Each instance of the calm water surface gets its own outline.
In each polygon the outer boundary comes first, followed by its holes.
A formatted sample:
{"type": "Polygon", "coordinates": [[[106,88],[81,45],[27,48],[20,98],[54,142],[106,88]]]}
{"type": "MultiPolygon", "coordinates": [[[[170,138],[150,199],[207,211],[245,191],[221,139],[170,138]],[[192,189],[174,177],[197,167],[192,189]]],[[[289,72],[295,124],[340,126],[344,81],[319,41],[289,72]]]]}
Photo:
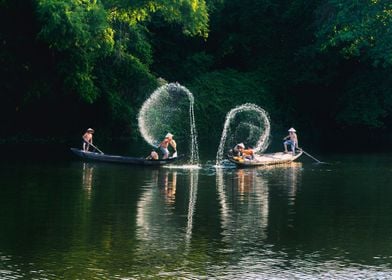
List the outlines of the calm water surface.
{"type": "Polygon", "coordinates": [[[303,157],[302,162],[281,166],[255,169],[217,168],[208,163],[202,163],[201,168],[170,167],[148,168],[102,163],[85,163],[72,158],[64,160],[0,161],[0,279],[266,279],[392,279],[392,173],[391,154],[379,155],[338,155],[322,158],[331,165],[315,165],[303,157]]]}

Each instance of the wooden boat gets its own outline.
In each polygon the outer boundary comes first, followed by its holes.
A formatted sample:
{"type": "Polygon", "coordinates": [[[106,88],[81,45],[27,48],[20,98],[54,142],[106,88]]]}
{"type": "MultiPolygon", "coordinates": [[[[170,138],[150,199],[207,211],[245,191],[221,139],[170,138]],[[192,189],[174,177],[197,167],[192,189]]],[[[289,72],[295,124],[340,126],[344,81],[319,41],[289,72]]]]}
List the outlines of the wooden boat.
{"type": "Polygon", "coordinates": [[[269,165],[273,165],[289,163],[294,161],[301,156],[303,152],[302,151],[294,155],[291,153],[286,153],[280,152],[267,154],[255,155],[253,160],[249,160],[241,158],[242,157],[229,156],[228,159],[233,163],[240,167],[264,166],[269,165]]]}
{"type": "Polygon", "coordinates": [[[71,148],[71,151],[76,155],[81,158],[88,160],[106,162],[119,163],[139,165],[150,166],[158,166],[172,163],[181,157],[179,157],[164,159],[153,160],[140,157],[133,157],[114,155],[107,154],[87,151],[79,150],[81,149],[71,148]]]}

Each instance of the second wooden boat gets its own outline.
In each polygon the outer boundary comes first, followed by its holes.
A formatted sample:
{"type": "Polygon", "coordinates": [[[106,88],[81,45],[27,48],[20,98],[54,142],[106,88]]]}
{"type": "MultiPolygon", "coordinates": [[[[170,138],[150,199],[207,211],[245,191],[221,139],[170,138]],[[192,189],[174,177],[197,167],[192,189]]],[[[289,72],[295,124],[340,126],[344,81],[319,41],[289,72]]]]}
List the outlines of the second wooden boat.
{"type": "Polygon", "coordinates": [[[272,165],[283,164],[292,162],[299,158],[302,154],[302,151],[294,155],[292,153],[288,153],[280,152],[267,154],[255,155],[253,160],[248,160],[241,157],[229,156],[228,158],[230,161],[238,166],[243,167],[261,166],[272,165]]]}

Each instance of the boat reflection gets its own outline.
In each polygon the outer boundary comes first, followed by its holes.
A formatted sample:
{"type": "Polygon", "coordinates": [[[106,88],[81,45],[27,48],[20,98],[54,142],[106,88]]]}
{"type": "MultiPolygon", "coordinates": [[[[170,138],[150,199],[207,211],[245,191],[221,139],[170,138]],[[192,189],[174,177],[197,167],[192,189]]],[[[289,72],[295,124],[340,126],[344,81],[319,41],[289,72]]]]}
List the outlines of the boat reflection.
{"type": "Polygon", "coordinates": [[[251,245],[254,242],[265,240],[269,230],[269,226],[274,223],[275,207],[271,213],[270,205],[274,205],[274,199],[287,198],[287,209],[288,219],[287,224],[292,223],[292,215],[295,211],[294,205],[301,178],[302,163],[290,163],[277,166],[269,166],[257,168],[228,170],[222,169],[216,169],[216,186],[218,194],[220,206],[221,224],[223,240],[232,246],[239,243],[251,245]]]}
{"type": "Polygon", "coordinates": [[[296,204],[297,197],[299,191],[297,187],[301,185],[302,175],[302,162],[293,162],[277,166],[274,168],[270,167],[266,168],[265,176],[274,184],[275,189],[274,196],[270,199],[279,203],[285,204],[288,206],[279,209],[275,209],[270,215],[272,217],[270,225],[271,231],[278,235],[282,228],[282,222],[286,225],[284,228],[295,228],[296,213],[297,209],[296,204]],[[279,217],[278,220],[274,217],[279,217]]]}
{"type": "Polygon", "coordinates": [[[151,249],[158,250],[181,248],[182,252],[189,246],[192,237],[193,217],[195,209],[198,185],[199,170],[182,170],[160,169],[152,171],[153,179],[146,185],[145,190],[139,200],[137,206],[136,225],[137,223],[136,237],[140,242],[137,251],[141,254],[147,250],[151,249]],[[178,213],[186,213],[186,215],[178,215],[178,213]]]}
{"type": "Polygon", "coordinates": [[[224,240],[232,245],[241,243],[242,237],[259,239],[265,239],[268,222],[269,201],[268,200],[268,185],[264,178],[258,175],[256,169],[236,169],[234,172],[228,173],[222,169],[217,169],[216,178],[216,182],[220,205],[222,234],[224,240]]]}
{"type": "Polygon", "coordinates": [[[285,192],[287,196],[289,205],[294,205],[296,198],[298,190],[298,186],[300,185],[302,169],[302,162],[290,162],[292,163],[283,164],[276,166],[270,166],[264,167],[265,175],[269,180],[274,182],[278,180],[279,185],[283,192],[285,192]]]}

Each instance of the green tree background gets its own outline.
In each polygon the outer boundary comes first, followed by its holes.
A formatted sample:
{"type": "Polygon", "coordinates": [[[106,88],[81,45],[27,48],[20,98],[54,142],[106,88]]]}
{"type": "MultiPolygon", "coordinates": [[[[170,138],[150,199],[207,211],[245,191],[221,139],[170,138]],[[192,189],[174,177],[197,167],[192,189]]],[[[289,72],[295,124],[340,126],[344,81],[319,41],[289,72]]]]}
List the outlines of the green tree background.
{"type": "Polygon", "coordinates": [[[159,78],[179,82],[190,89],[194,95],[197,126],[201,143],[218,142],[226,113],[235,106],[249,102],[255,103],[269,112],[273,126],[273,134],[280,137],[291,125],[299,129],[302,141],[326,149],[372,149],[388,147],[392,139],[391,129],[392,97],[392,5],[390,1],[334,1],[208,0],[159,1],[91,0],[0,0],[0,128],[0,137],[5,141],[21,141],[38,138],[68,139],[80,134],[88,126],[99,128],[101,138],[140,137],[137,127],[137,113],[143,102],[159,84],[159,78]]]}

